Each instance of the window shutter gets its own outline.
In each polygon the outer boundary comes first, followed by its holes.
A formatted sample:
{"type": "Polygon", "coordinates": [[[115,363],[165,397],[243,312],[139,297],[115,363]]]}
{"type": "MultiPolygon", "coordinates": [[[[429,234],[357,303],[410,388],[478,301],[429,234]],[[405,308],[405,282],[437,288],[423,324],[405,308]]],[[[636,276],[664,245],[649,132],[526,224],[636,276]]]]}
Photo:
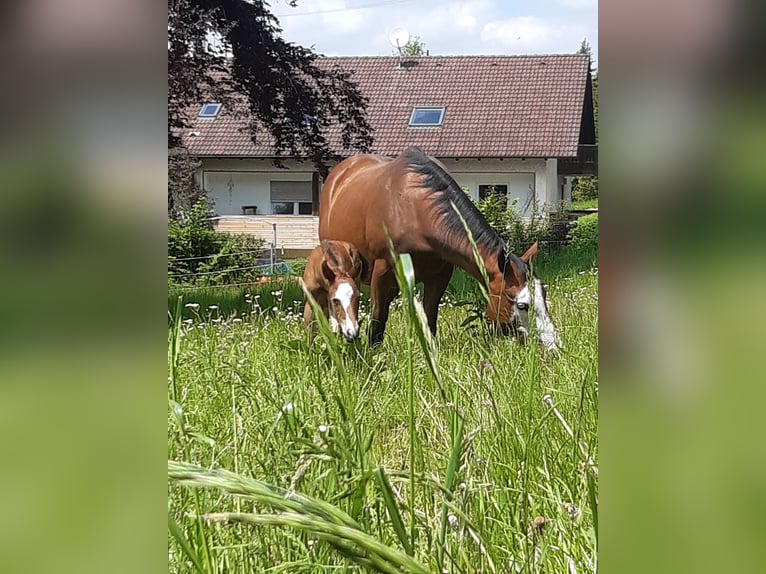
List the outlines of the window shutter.
{"type": "Polygon", "coordinates": [[[271,181],[271,202],[311,202],[312,198],[312,181],[271,181]]]}

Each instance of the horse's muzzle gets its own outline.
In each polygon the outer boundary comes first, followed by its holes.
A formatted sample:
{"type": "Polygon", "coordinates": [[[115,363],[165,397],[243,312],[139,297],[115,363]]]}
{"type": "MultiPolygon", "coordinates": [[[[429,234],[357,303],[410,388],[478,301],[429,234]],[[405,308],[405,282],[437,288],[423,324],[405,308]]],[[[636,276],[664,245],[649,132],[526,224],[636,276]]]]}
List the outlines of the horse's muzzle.
{"type": "Polygon", "coordinates": [[[344,331],[341,333],[344,340],[348,343],[352,343],[358,338],[360,333],[360,329],[358,327],[352,331],[346,332],[344,331]]]}

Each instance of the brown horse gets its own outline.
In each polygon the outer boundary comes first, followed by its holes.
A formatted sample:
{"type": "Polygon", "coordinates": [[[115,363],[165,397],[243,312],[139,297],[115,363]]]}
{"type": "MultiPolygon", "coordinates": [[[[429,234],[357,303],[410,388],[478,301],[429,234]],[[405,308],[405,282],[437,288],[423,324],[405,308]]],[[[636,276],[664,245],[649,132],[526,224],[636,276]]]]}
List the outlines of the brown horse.
{"type": "MultiPolygon", "coordinates": [[[[359,336],[358,316],[360,279],[365,265],[359,252],[354,246],[342,241],[323,240],[310,254],[303,276],[303,283],[306,289],[320,306],[328,319],[333,332],[340,332],[347,342],[351,342],[359,336]]],[[[311,339],[314,317],[313,308],[306,297],[304,308],[304,325],[308,335],[311,339]]]]}
{"type": "Polygon", "coordinates": [[[409,253],[412,258],[416,281],[424,284],[423,305],[431,331],[435,334],[439,303],[456,265],[463,268],[478,281],[484,282],[463,224],[453,208],[453,203],[471,231],[487,272],[489,281],[488,319],[506,333],[513,332],[523,340],[528,331],[528,311],[531,300],[527,282],[527,263],[537,250],[537,242],[521,258],[513,255],[441,163],[413,146],[394,159],[371,155],[352,156],[338,164],[328,176],[320,198],[319,238],[323,239],[344,240],[356,246],[368,264],[363,280],[371,286],[372,321],[369,339],[373,345],[382,341],[391,302],[399,292],[386,235],[386,229],[397,253],[409,253]]]}

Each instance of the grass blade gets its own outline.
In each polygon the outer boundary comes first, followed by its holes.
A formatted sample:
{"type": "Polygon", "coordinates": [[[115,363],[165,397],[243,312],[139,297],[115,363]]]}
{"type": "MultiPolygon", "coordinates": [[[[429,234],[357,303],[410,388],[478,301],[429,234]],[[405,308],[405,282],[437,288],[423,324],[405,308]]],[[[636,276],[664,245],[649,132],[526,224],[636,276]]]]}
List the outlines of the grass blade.
{"type": "Polygon", "coordinates": [[[453,409],[453,421],[452,443],[450,455],[444,482],[445,498],[442,507],[439,536],[439,544],[437,550],[437,562],[440,572],[443,568],[443,559],[445,548],[448,508],[448,503],[451,499],[458,467],[461,457],[463,441],[463,418],[453,409]]]}
{"type": "Polygon", "coordinates": [[[326,521],[310,515],[292,512],[273,514],[223,513],[206,514],[203,518],[210,521],[239,522],[260,525],[288,527],[308,532],[329,543],[353,560],[358,561],[359,558],[366,558],[380,571],[394,574],[402,571],[418,574],[429,574],[429,570],[411,557],[388,546],[358,529],[326,521]]]}
{"type": "Polygon", "coordinates": [[[378,468],[373,471],[380,490],[383,496],[385,505],[392,523],[395,532],[408,555],[412,556],[414,552],[407,535],[396,501],[391,485],[383,468],[378,468]]]}
{"type": "Polygon", "coordinates": [[[197,570],[201,573],[205,572],[199,557],[192,547],[188,540],[181,531],[180,527],[170,514],[168,514],[168,527],[171,534],[177,542],[186,555],[192,562],[197,570]]]}

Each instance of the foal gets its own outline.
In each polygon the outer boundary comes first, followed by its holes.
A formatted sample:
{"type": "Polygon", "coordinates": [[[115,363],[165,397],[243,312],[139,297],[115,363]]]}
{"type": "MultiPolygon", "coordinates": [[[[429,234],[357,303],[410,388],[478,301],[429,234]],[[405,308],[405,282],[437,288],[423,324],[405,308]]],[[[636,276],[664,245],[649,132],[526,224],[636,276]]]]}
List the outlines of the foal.
{"type": "MultiPolygon", "coordinates": [[[[339,329],[346,342],[353,342],[359,335],[358,315],[359,299],[359,286],[364,266],[364,262],[358,250],[352,244],[341,241],[323,240],[311,253],[304,273],[303,280],[306,289],[323,309],[333,331],[337,333],[339,329]]],[[[304,326],[310,337],[312,328],[313,308],[306,297],[304,309],[304,326]]]]}

